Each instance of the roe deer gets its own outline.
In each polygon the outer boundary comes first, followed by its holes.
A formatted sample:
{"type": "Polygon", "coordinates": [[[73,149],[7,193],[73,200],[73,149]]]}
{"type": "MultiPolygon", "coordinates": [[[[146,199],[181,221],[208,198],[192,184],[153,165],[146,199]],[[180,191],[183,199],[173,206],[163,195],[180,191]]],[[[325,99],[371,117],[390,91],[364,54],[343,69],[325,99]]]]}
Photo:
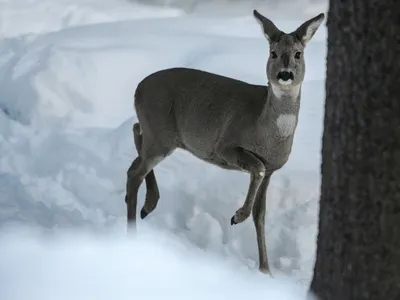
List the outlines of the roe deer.
{"type": "Polygon", "coordinates": [[[142,219],[154,210],[159,200],[159,192],[153,168],[177,148],[186,150],[202,160],[225,169],[234,170],[250,173],[250,183],[245,201],[231,219],[231,225],[241,223],[252,214],[256,232],[259,257],[259,271],[270,274],[268,262],[264,228],[266,209],[266,193],[272,173],[282,167],[287,161],[291,152],[294,133],[297,126],[300,103],[301,86],[305,76],[304,48],[325,18],[323,13],[305,22],[294,31],[288,34],[281,31],[270,20],[254,10],[254,15],[261,23],[266,37],[269,43],[270,53],[266,67],[268,85],[255,85],[199,70],[187,68],[174,68],[158,71],[148,76],[139,83],[135,92],[135,105],[138,121],[133,127],[133,134],[138,156],[131,165],[127,173],[126,196],[128,224],[135,226],[138,188],[145,179],[147,189],[145,202],[140,214],[142,219]]]}

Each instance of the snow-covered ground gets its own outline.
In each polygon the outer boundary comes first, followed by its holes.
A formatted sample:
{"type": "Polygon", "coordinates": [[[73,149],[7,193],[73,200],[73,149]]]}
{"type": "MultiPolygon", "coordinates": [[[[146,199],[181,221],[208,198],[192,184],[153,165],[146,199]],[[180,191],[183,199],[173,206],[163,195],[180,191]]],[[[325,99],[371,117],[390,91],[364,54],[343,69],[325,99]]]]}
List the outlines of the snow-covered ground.
{"type": "Polygon", "coordinates": [[[0,242],[7,242],[6,246],[0,248],[0,300],[90,300],[175,299],[179,300],[230,299],[252,299],[305,300],[305,291],[303,287],[287,279],[273,280],[258,272],[252,272],[243,268],[239,263],[234,263],[217,255],[212,255],[189,245],[172,234],[161,234],[154,231],[145,231],[134,240],[127,240],[121,237],[102,236],[95,238],[91,235],[71,233],[55,239],[51,242],[31,232],[22,240],[21,236],[15,237],[12,232],[0,238],[0,242]]]}
{"type": "MultiPolygon", "coordinates": [[[[156,297],[149,283],[151,279],[162,295],[174,295],[179,288],[182,298],[205,296],[212,299],[252,293],[281,299],[271,289],[271,281],[256,271],[258,258],[254,227],[251,218],[239,225],[230,227],[230,218],[243,202],[248,184],[248,175],[220,169],[200,161],[179,150],[155,168],[161,196],[157,209],[144,220],[138,220],[138,236],[132,241],[124,239],[126,208],[124,203],[126,171],[136,154],[131,131],[136,117],[133,107],[133,94],[137,84],[143,77],[159,69],[177,66],[194,67],[258,84],[266,83],[265,66],[268,50],[268,44],[252,14],[253,7],[272,19],[282,30],[291,31],[308,18],[326,10],[326,3],[314,0],[282,1],[277,5],[270,1],[219,1],[189,6],[189,1],[166,6],[146,6],[141,2],[115,0],[0,0],[0,176],[0,299],[52,299],[56,290],[66,292],[56,299],[84,299],[83,278],[93,276],[88,288],[93,294],[97,285],[99,295],[89,294],[89,299],[111,299],[106,295],[116,290],[120,299],[140,295],[140,299],[156,297]],[[67,230],[85,230],[85,236],[74,241],[67,230]],[[93,239],[88,232],[108,233],[107,238],[93,239]],[[78,285],[76,289],[66,290],[69,281],[78,285]],[[215,277],[223,281],[217,289],[215,277]],[[204,285],[195,286],[195,282],[202,280],[204,285]]],[[[307,47],[305,54],[307,69],[302,92],[302,106],[292,154],[286,166],[274,174],[268,192],[266,229],[269,258],[273,273],[301,281],[303,290],[311,278],[314,258],[318,208],[320,151],[323,115],[326,42],[326,28],[322,25],[307,47]]],[[[145,189],[144,184],[140,191],[139,210],[143,202],[145,189]]],[[[276,293],[288,291],[277,288],[276,293]]]]}

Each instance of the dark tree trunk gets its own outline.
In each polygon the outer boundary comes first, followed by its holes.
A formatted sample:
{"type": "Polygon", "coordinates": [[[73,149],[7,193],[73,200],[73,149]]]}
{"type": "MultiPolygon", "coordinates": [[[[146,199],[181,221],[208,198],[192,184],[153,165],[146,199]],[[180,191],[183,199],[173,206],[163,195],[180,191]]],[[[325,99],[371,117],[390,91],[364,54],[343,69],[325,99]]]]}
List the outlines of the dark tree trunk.
{"type": "Polygon", "coordinates": [[[331,0],[327,19],[328,39],[326,97],[321,169],[322,179],[317,251],[314,275],[310,289],[322,300],[400,300],[400,23],[400,0],[331,0]]]}

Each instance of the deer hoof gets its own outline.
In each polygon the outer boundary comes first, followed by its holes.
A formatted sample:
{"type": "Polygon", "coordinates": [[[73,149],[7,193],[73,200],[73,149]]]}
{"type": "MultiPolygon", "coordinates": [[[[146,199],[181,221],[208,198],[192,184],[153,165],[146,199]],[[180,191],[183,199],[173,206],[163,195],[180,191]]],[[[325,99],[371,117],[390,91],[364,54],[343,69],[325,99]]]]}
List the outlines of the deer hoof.
{"type": "Polygon", "coordinates": [[[251,213],[246,211],[242,208],[238,209],[235,214],[231,219],[231,225],[234,225],[242,222],[245,221],[250,214],[251,213]]]}
{"type": "Polygon", "coordinates": [[[270,270],[268,263],[264,262],[266,263],[260,263],[259,268],[258,268],[261,273],[268,275],[272,277],[273,277],[273,276],[270,270]]]}
{"type": "Polygon", "coordinates": [[[147,217],[148,213],[143,209],[145,208],[142,208],[140,214],[141,219],[145,219],[143,218],[147,217]]]}

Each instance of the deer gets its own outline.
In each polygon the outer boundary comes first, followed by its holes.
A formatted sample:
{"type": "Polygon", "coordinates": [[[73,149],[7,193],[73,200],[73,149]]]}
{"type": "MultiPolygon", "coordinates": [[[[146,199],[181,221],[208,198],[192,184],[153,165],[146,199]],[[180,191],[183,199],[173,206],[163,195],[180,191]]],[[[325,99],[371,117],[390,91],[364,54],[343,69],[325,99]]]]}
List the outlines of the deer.
{"type": "Polygon", "coordinates": [[[325,17],[324,12],[308,20],[291,33],[286,33],[277,28],[272,21],[254,9],[253,16],[260,24],[269,45],[269,55],[266,65],[267,85],[257,85],[194,68],[176,67],[157,71],[149,75],[137,84],[134,96],[134,104],[138,121],[133,124],[133,137],[138,156],[134,159],[127,172],[125,201],[127,206],[127,225],[136,228],[137,201],[139,187],[145,180],[146,186],[146,194],[144,204],[140,212],[141,219],[146,218],[157,206],[160,196],[154,170],[157,165],[177,149],[181,149],[187,151],[200,160],[224,169],[248,173],[250,178],[246,197],[242,205],[230,219],[230,225],[242,223],[252,214],[255,227],[259,260],[258,269],[263,273],[272,275],[268,262],[265,233],[266,195],[272,174],[283,167],[288,160],[291,152],[300,109],[301,89],[305,74],[304,52],[306,45],[314,35],[325,17]]]}

